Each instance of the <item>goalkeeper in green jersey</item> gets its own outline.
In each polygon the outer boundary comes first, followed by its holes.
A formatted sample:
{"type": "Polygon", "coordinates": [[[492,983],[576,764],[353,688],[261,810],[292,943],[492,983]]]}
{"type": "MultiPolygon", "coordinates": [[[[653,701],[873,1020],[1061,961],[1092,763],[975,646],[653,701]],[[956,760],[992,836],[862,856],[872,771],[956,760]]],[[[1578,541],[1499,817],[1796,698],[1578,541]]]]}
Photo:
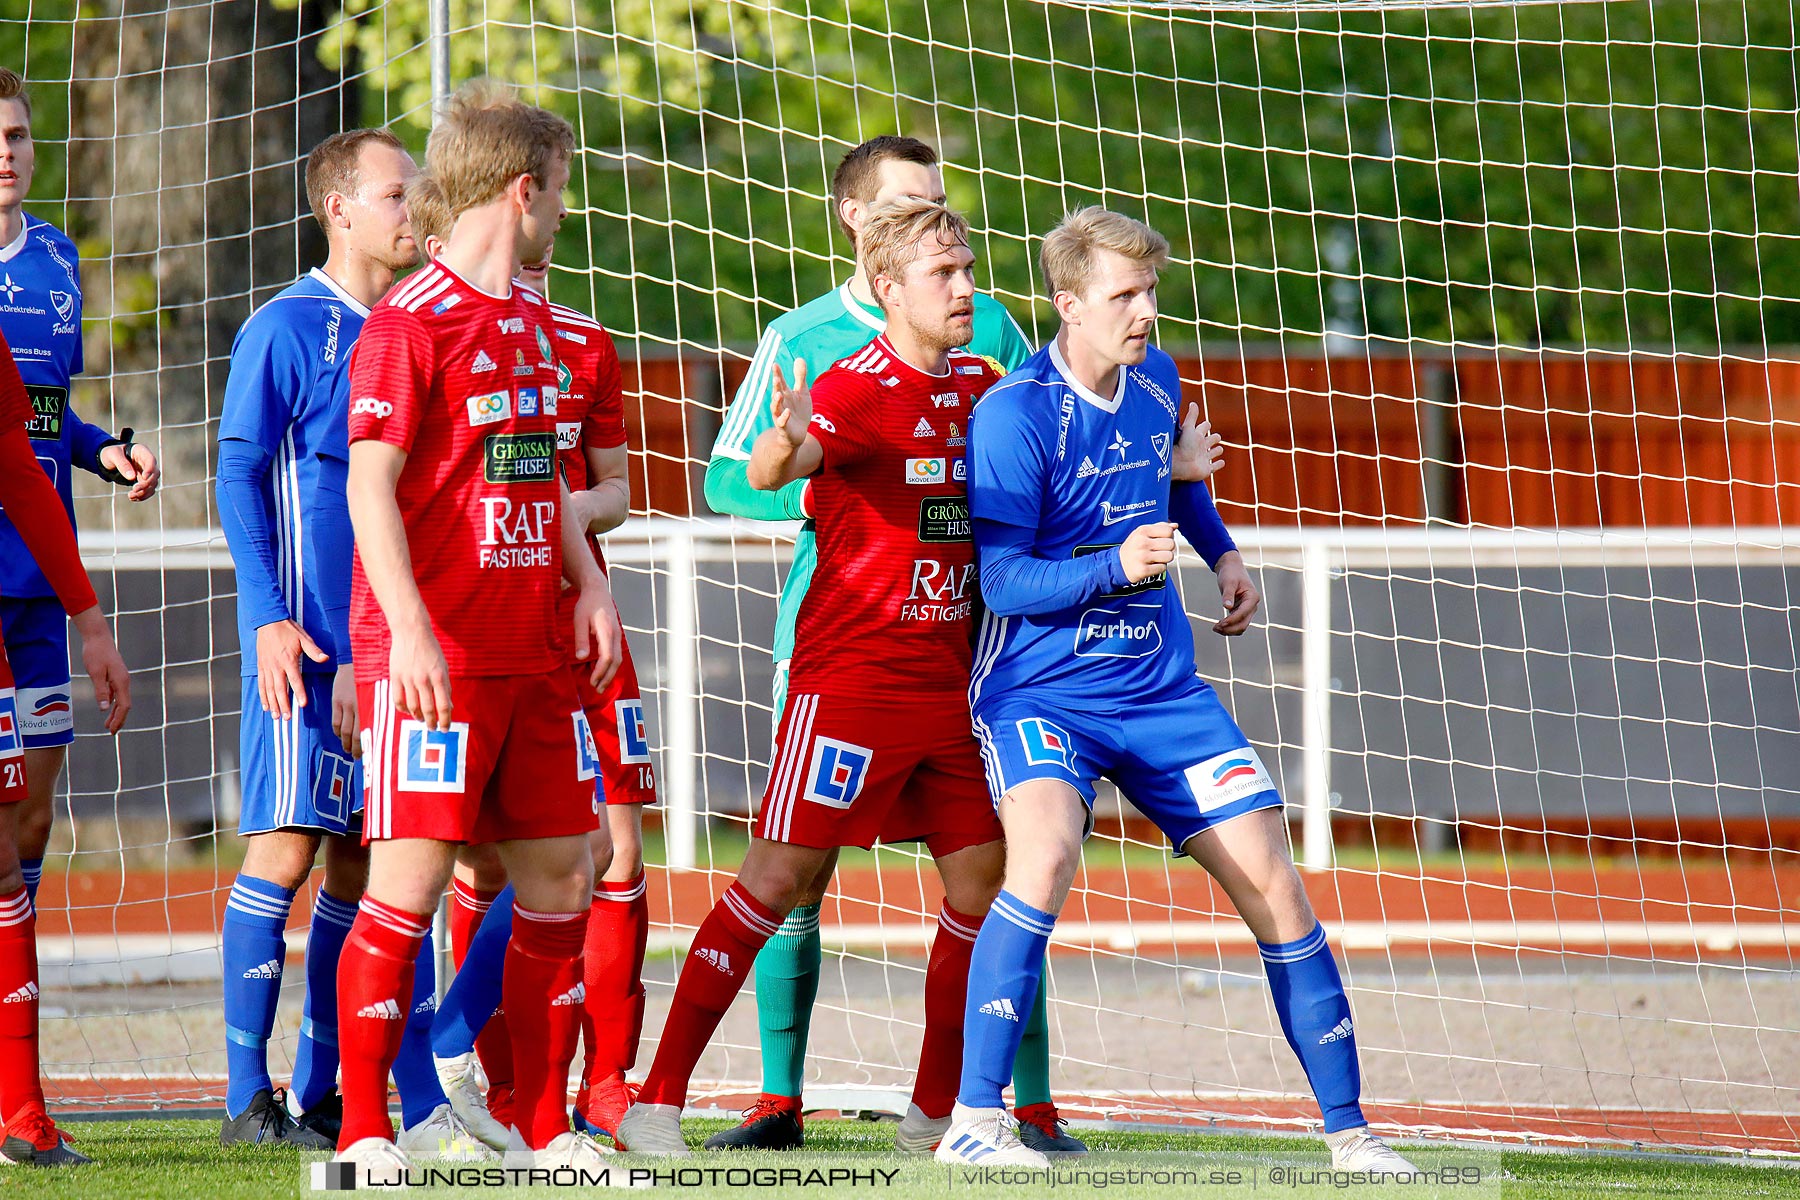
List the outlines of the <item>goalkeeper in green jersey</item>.
{"type": "MultiPolygon", "coordinates": [[[[747,483],[746,468],[755,439],[771,425],[770,395],[776,370],[793,380],[796,359],[821,369],[854,353],[881,333],[885,323],[860,262],[850,281],[775,320],[767,327],[714,445],[705,480],[705,499],[719,513],[766,521],[809,520],[805,479],[774,492],[757,491],[747,483]]],[[[741,1125],[707,1140],[714,1149],[786,1149],[802,1145],[801,1095],[807,1036],[821,970],[819,910],[837,862],[833,855],[806,896],[756,958],[755,974],[763,1069],[762,1094],[741,1125]]],[[[838,221],[853,245],[866,214],[882,202],[904,197],[946,200],[936,151],[911,137],[882,136],[851,149],[834,172],[831,191],[838,221]]],[[[1085,1146],[1064,1131],[1050,1094],[1045,993],[1041,988],[1017,1060],[1013,1085],[1023,1141],[1046,1153],[1080,1154],[1085,1146]]],[[[793,651],[795,619],[815,568],[815,540],[809,525],[797,537],[793,561],[780,594],[774,638],[774,711],[778,721],[786,698],[787,665],[793,651]]],[[[1001,303],[980,292],[974,298],[974,332],[969,351],[988,357],[1003,375],[1028,358],[1033,348],[1001,303]]]]}

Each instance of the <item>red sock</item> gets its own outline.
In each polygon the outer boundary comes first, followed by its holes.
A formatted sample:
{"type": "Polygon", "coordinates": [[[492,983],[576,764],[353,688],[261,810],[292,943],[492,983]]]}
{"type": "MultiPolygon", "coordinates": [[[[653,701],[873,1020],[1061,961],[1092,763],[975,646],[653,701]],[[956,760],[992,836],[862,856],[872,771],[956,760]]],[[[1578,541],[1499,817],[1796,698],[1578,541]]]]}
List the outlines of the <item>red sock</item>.
{"type": "Polygon", "coordinates": [[[503,990],[503,1002],[476,1037],[475,1046],[477,1057],[491,1085],[510,1085],[514,1082],[515,1070],[514,1050],[506,1015],[503,990]]]}
{"type": "Polygon", "coordinates": [[[458,878],[453,880],[451,901],[448,916],[448,924],[454,967],[460,969],[466,957],[470,942],[499,893],[480,890],[458,878]]]}
{"type": "Polygon", "coordinates": [[[719,900],[697,931],[682,969],[655,1059],[639,1097],[642,1103],[684,1105],[689,1080],[700,1055],[751,972],[755,956],[783,921],[735,881],[719,900]]]}
{"type": "Polygon", "coordinates": [[[397,1057],[411,1006],[415,961],[432,921],[432,913],[412,914],[365,896],[339,959],[338,992],[340,1083],[344,1113],[339,1150],[369,1136],[393,1140],[394,1130],[388,1114],[388,1073],[397,1057]]]}
{"type": "Polygon", "coordinates": [[[0,897],[0,1119],[10,1120],[19,1110],[34,1103],[42,1107],[44,1101],[39,1074],[39,982],[35,935],[35,914],[23,884],[16,891],[0,897]]]}
{"type": "Polygon", "coordinates": [[[573,913],[543,913],[527,909],[515,902],[513,930],[504,965],[503,1005],[520,1020],[514,1079],[514,1126],[530,1148],[541,1149],[570,1128],[566,1083],[580,1028],[584,1002],[581,955],[588,914],[586,910],[573,913]]]}
{"type": "MultiPolygon", "coordinates": [[[[457,969],[461,969],[471,941],[499,893],[479,890],[460,879],[454,879],[449,924],[453,959],[457,969]]],[[[493,1014],[476,1037],[475,1052],[491,1085],[510,1085],[514,1074],[512,1046],[503,1006],[493,1014]]]]}
{"type": "Polygon", "coordinates": [[[960,1085],[964,1044],[965,1011],[973,946],[983,919],[956,912],[946,901],[941,908],[938,928],[932,944],[925,982],[925,1031],[912,1101],[927,1117],[940,1118],[951,1114],[960,1085]]]}
{"type": "Polygon", "coordinates": [[[613,1074],[622,1074],[634,1065],[644,1017],[645,993],[641,978],[648,934],[648,914],[645,877],[641,871],[634,879],[621,883],[599,881],[594,890],[583,954],[586,1003],[582,1029],[587,1050],[584,1079],[589,1086],[613,1074]]]}

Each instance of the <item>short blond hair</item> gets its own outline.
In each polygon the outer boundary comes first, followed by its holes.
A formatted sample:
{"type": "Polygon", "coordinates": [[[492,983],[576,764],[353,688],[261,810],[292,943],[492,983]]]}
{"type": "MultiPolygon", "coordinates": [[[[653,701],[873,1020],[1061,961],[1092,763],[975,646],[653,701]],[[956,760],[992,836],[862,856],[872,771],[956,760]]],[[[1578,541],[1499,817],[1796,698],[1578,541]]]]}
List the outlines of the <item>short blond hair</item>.
{"type": "Polygon", "coordinates": [[[479,79],[463,86],[450,98],[437,120],[427,142],[428,171],[437,181],[452,222],[459,214],[497,199],[516,178],[526,174],[543,187],[556,159],[572,160],[576,144],[572,127],[560,116],[522,101],[506,86],[479,79]]]}
{"type": "Polygon", "coordinates": [[[31,101],[23,78],[11,68],[0,66],[0,100],[16,100],[24,107],[27,123],[31,120],[32,112],[31,101]]]}
{"type": "Polygon", "coordinates": [[[409,219],[417,245],[422,253],[426,237],[435,237],[441,242],[447,242],[454,222],[437,181],[428,173],[419,173],[407,188],[405,199],[409,219]]]}
{"type": "Polygon", "coordinates": [[[908,197],[885,203],[871,212],[858,237],[858,253],[871,284],[881,275],[899,282],[905,269],[919,257],[927,236],[934,236],[944,246],[968,244],[970,228],[967,219],[946,206],[924,199],[908,197]]]}
{"type": "Polygon", "coordinates": [[[1111,251],[1135,262],[1148,263],[1159,271],[1169,258],[1169,242],[1145,223],[1099,206],[1088,206],[1070,213],[1044,237],[1040,251],[1040,268],[1050,296],[1066,291],[1080,298],[1094,279],[1097,251],[1111,251]]]}

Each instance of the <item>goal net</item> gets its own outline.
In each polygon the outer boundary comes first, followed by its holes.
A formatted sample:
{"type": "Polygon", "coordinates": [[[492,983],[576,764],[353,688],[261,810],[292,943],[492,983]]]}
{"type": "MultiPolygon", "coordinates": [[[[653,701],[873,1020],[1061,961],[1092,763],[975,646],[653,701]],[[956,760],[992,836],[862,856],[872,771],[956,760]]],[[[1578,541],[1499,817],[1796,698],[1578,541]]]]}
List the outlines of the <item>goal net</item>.
{"type": "MultiPolygon", "coordinates": [[[[256,4],[33,0],[0,28],[0,58],[31,81],[39,167],[29,210],[68,229],[83,253],[86,366],[73,403],[90,421],[136,428],[166,464],[161,496],[138,506],[86,475],[76,479],[83,546],[135,677],[131,726],[107,738],[77,675],[78,730],[40,899],[46,1066],[55,1103],[123,1109],[215,1102],[224,1089],[218,926],[237,860],[237,671],[233,576],[209,496],[230,337],[251,308],[324,256],[298,187],[304,152],[338,127],[389,122],[421,152],[435,85],[484,73],[517,83],[573,121],[581,149],[551,288],[614,330],[625,365],[635,518],[609,544],[621,614],[640,661],[663,802],[647,834],[653,928],[646,1066],[688,937],[731,876],[769,767],[774,606],[796,530],[712,516],[700,475],[762,325],[849,277],[825,184],[845,149],[881,132],[916,134],[941,150],[951,202],[973,217],[980,280],[1039,340],[1055,321],[1033,268],[1036,240],[1067,208],[1096,201],[1148,220],[1173,243],[1158,335],[1229,447],[1215,490],[1267,598],[1252,633],[1228,642],[1208,632],[1219,608],[1204,566],[1180,569],[1201,662],[1283,786],[1308,890],[1341,954],[1376,1128],[1505,1140],[1791,1150],[1800,1128],[1793,916],[1800,901],[1800,712],[1794,624],[1800,473],[1800,301],[1795,295],[1797,42],[1790,5],[1737,3],[1393,4],[478,0],[422,0],[269,0],[256,4]]],[[[1053,1084],[1067,1117],[1316,1129],[1316,1111],[1271,1010],[1254,946],[1220,892],[1108,793],[1051,953],[1053,1084]]],[[[857,1110],[901,1106],[921,1035],[924,954],[940,897],[929,861],[901,847],[846,855],[822,917],[826,962],[806,1078],[811,1103],[857,1110]]],[[[754,1002],[742,999],[701,1065],[701,1102],[731,1106],[758,1087],[754,1002]]],[[[298,1025],[300,971],[290,971],[273,1052],[278,1079],[298,1025]]]]}

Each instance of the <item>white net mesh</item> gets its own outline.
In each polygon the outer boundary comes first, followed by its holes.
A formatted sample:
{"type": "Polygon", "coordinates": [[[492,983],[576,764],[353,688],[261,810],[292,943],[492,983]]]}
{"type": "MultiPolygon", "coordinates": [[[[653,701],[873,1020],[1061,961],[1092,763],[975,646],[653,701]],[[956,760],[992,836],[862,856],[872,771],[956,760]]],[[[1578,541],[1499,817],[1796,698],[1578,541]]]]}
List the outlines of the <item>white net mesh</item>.
{"type": "MultiPolygon", "coordinates": [[[[1229,645],[1200,628],[1201,660],[1289,795],[1309,890],[1344,956],[1372,1116],[1385,1128],[1479,1130],[1485,1136],[1775,1148],[1793,1145],[1800,1109],[1789,914],[1800,896],[1800,715],[1792,612],[1800,309],[1784,264],[1796,250],[1796,41],[1792,7],[1748,4],[1278,5],[993,3],[458,0],[447,8],[452,81],[483,72],[523,84],[574,122],[583,151],[552,288],[614,329],[625,358],[637,520],[612,543],[621,608],[641,661],[670,834],[652,833],[652,1037],[688,935],[729,878],[769,762],[769,647],[792,530],[705,519],[699,473],[761,325],[850,273],[824,194],[835,160],[864,137],[910,132],[939,146],[952,203],[973,216],[985,283],[1037,337],[1051,331],[1031,240],[1070,206],[1098,201],[1148,219],[1174,243],[1159,335],[1231,450],[1215,489],[1268,597],[1255,632],[1229,645]]],[[[136,427],[168,465],[163,495],[140,507],[84,477],[80,521],[136,680],[139,710],[116,744],[84,712],[43,896],[48,1068],[64,1101],[127,1104],[219,1095],[218,916],[232,876],[237,695],[231,575],[209,513],[211,450],[231,335],[249,308],[322,255],[298,197],[296,161],[339,124],[390,122],[421,148],[432,94],[424,0],[171,6],[37,1],[0,31],[0,55],[32,80],[40,164],[31,210],[70,229],[85,256],[87,372],[74,401],[89,420],[136,427]]],[[[1304,1125],[1317,1115],[1268,1004],[1253,946],[1218,891],[1109,797],[1053,955],[1052,1081],[1066,1111],[1304,1125]]],[[[827,962],[807,1078],[814,1098],[902,1084],[918,1050],[923,954],[938,896],[926,862],[849,853],[824,915],[827,962]]],[[[700,1067],[715,1097],[756,1090],[755,1015],[743,1000],[700,1067]]],[[[1213,620],[1209,577],[1191,564],[1183,581],[1196,621],[1213,620]]]]}

